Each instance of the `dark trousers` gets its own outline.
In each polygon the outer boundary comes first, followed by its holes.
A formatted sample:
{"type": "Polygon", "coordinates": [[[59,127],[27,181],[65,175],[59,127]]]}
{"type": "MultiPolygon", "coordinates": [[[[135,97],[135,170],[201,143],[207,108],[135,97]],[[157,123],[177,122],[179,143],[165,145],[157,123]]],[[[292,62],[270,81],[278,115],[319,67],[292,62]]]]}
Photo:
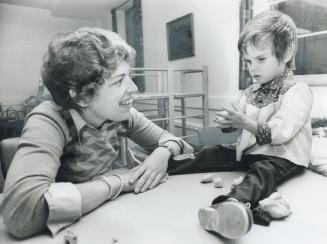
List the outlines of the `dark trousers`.
{"type": "Polygon", "coordinates": [[[195,154],[195,159],[188,159],[180,161],[176,161],[172,159],[169,162],[168,173],[172,175],[180,174],[209,172],[232,171],[247,171],[247,172],[242,183],[236,186],[226,195],[219,196],[213,200],[212,205],[230,198],[234,198],[245,203],[250,203],[252,209],[257,206],[259,201],[267,197],[272,193],[276,191],[276,188],[279,184],[304,171],[304,167],[293,163],[286,159],[273,156],[259,155],[244,155],[240,162],[236,162],[236,151],[232,149],[227,148],[217,145],[218,146],[205,147],[199,152],[195,154]]]}

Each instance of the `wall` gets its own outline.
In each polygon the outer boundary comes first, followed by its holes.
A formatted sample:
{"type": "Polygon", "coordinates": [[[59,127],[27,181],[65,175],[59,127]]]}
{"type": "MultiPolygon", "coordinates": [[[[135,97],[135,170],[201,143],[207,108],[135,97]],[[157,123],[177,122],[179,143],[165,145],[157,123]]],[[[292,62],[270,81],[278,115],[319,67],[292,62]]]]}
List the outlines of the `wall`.
{"type": "Polygon", "coordinates": [[[49,10],[33,8],[4,4],[0,4],[0,86],[0,103],[5,106],[22,104],[28,96],[35,95],[40,77],[40,69],[43,56],[46,50],[49,39],[53,32],[64,30],[71,30],[83,26],[93,26],[100,25],[102,22],[86,20],[55,17],[51,16],[49,10]]]}
{"type": "Polygon", "coordinates": [[[117,32],[122,38],[126,40],[126,34],[125,17],[125,12],[120,10],[116,10],[117,26],[117,32]]]}
{"type": "MultiPolygon", "coordinates": [[[[221,0],[183,0],[179,1],[171,0],[142,0],[143,28],[145,67],[153,67],[155,68],[168,66],[176,69],[191,68],[198,68],[204,65],[208,65],[209,74],[209,108],[214,109],[223,105],[229,104],[230,101],[237,100],[240,94],[238,87],[238,58],[237,43],[239,32],[239,1],[221,0]],[[167,48],[166,23],[189,13],[193,13],[194,23],[195,51],[195,56],[174,61],[168,61],[167,48]]],[[[192,79],[183,85],[184,91],[187,92],[197,90],[198,92],[202,85],[195,79],[192,79]]],[[[191,105],[198,106],[198,102],[191,102],[191,105]]],[[[149,83],[147,85],[148,90],[153,88],[149,83]]],[[[180,84],[176,83],[176,89],[180,88],[180,84]]],[[[210,122],[213,119],[211,111],[210,122]]]]}

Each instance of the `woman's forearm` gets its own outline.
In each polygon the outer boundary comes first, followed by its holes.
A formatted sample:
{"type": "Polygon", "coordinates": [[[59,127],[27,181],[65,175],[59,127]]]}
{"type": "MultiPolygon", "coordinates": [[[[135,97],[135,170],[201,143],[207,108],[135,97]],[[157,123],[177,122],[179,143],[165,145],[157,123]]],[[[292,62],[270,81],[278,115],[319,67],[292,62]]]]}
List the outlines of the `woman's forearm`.
{"type": "Polygon", "coordinates": [[[82,198],[82,213],[83,215],[91,211],[96,208],[102,204],[107,200],[108,200],[109,192],[111,192],[110,197],[115,196],[118,192],[120,188],[121,183],[119,178],[115,176],[108,176],[107,178],[109,183],[111,187],[110,191],[109,187],[104,181],[98,180],[82,183],[76,185],[81,194],[82,198]]]}

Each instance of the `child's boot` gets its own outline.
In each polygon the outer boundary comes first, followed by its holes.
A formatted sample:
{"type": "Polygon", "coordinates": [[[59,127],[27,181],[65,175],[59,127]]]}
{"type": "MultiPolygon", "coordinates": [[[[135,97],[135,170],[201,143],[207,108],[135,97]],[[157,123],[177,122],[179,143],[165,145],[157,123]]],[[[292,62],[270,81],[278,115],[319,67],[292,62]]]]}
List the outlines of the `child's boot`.
{"type": "Polygon", "coordinates": [[[198,214],[199,219],[201,227],[208,231],[212,231],[228,239],[237,239],[241,237],[247,233],[251,228],[253,221],[252,213],[249,207],[245,204],[236,200],[228,199],[227,200],[209,207],[199,209],[198,214]]]}
{"type": "Polygon", "coordinates": [[[272,218],[268,213],[264,211],[259,207],[256,208],[252,210],[254,223],[255,224],[266,226],[269,226],[272,219],[272,218]]]}

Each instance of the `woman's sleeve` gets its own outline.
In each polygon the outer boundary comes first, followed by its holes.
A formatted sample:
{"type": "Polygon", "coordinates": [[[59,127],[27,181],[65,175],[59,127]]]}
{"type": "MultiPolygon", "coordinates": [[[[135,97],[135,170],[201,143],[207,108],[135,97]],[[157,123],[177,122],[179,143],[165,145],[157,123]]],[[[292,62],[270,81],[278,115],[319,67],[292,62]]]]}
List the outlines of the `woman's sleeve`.
{"type": "Polygon", "coordinates": [[[183,140],[174,136],[165,130],[164,130],[145,117],[143,114],[132,108],[131,111],[131,115],[129,119],[129,132],[128,134],[129,138],[147,149],[152,150],[159,145],[163,145],[163,144],[171,146],[177,154],[182,153],[189,153],[193,151],[192,147],[183,140]]]}
{"type": "Polygon", "coordinates": [[[70,183],[56,183],[55,181],[58,170],[60,166],[60,158],[62,154],[65,143],[65,139],[62,130],[53,120],[41,115],[32,115],[26,122],[21,139],[14,158],[8,172],[5,183],[3,198],[0,209],[5,224],[8,230],[15,236],[21,238],[25,238],[41,232],[48,228],[52,234],[56,234],[61,228],[70,224],[81,217],[81,196],[76,186],[70,183]]]}

